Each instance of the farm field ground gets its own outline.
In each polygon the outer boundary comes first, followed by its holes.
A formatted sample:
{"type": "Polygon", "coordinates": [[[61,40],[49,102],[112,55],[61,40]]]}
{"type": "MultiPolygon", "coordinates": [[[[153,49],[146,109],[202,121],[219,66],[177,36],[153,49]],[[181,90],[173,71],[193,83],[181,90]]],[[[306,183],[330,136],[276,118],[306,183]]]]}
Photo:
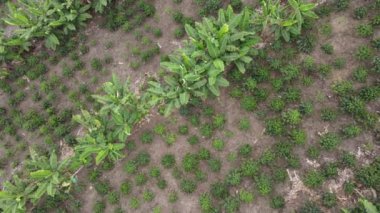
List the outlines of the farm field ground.
{"type": "MultiPolygon", "coordinates": [[[[243,75],[236,66],[226,66],[225,77],[231,84],[221,90],[219,96],[210,96],[205,100],[194,98],[186,105],[174,110],[168,117],[163,115],[161,105],[152,109],[133,129],[131,134],[124,142],[123,157],[117,161],[106,158],[100,165],[89,164],[82,166],[77,174],[77,183],[71,186],[71,192],[46,197],[32,208],[30,212],[176,212],[180,213],[209,212],[339,212],[344,208],[354,212],[366,212],[358,203],[358,199],[367,199],[379,207],[380,199],[380,2],[375,0],[332,0],[317,6],[314,10],[319,19],[304,22],[301,34],[292,38],[289,42],[269,36],[263,38],[264,47],[256,48],[251,55],[252,61],[245,67],[246,71],[243,75]]],[[[133,92],[140,94],[150,80],[164,77],[167,73],[160,63],[168,60],[168,56],[184,45],[183,41],[188,39],[183,25],[202,21],[201,16],[217,16],[217,9],[205,10],[208,1],[197,0],[146,0],[153,12],[146,14],[138,8],[141,1],[114,1],[102,14],[92,14],[93,18],[54,51],[48,49],[36,41],[36,46],[26,55],[24,61],[12,64],[11,77],[2,77],[0,84],[0,186],[15,174],[23,172],[24,161],[29,158],[29,148],[44,155],[55,149],[61,159],[74,155],[78,137],[86,135],[86,130],[71,118],[82,110],[95,111],[101,106],[92,95],[103,94],[102,85],[116,75],[121,82],[129,81],[133,92]]],[[[256,0],[242,1],[221,1],[220,7],[226,8],[229,3],[239,12],[244,6],[257,9],[261,6],[256,0]]],[[[0,16],[6,16],[6,6],[2,5],[0,16]]],[[[2,24],[7,32],[14,30],[2,24]]]]}

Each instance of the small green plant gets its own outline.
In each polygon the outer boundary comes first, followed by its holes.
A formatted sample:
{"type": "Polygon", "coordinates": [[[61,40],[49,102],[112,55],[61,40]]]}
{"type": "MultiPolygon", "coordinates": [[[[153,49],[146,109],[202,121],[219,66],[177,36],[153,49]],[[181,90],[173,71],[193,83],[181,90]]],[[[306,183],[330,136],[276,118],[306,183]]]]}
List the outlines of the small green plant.
{"type": "Polygon", "coordinates": [[[187,138],[187,142],[192,145],[198,144],[199,143],[199,139],[197,135],[191,135],[191,136],[187,138]]]}
{"type": "Polygon", "coordinates": [[[275,209],[280,209],[284,207],[285,205],[285,199],[281,196],[277,196],[273,197],[270,203],[270,206],[275,209]]]}
{"type": "Polygon", "coordinates": [[[154,197],[155,199],[155,195],[151,190],[147,189],[149,190],[145,190],[142,195],[145,202],[149,202],[153,201],[154,197]]]}
{"type": "Polygon", "coordinates": [[[323,192],[322,199],[322,205],[328,208],[332,208],[332,207],[336,206],[337,202],[337,198],[335,194],[330,192],[325,192],[324,194],[323,192]]]}
{"type": "Polygon", "coordinates": [[[279,136],[283,134],[284,132],[284,125],[281,119],[277,118],[273,118],[266,121],[266,133],[273,136],[279,136]]]}
{"type": "Polygon", "coordinates": [[[199,164],[199,156],[195,154],[188,153],[183,157],[182,162],[182,168],[187,172],[194,172],[198,170],[199,164]]]}
{"type": "Polygon", "coordinates": [[[180,187],[183,192],[189,194],[193,193],[197,188],[197,183],[195,181],[188,179],[183,179],[180,184],[180,187]]]}
{"type": "Polygon", "coordinates": [[[109,193],[108,192],[107,198],[108,202],[113,205],[119,203],[120,198],[120,194],[117,192],[113,191],[109,193]]]}
{"type": "Polygon", "coordinates": [[[323,175],[326,179],[336,177],[338,174],[338,169],[337,171],[338,167],[337,164],[334,162],[333,162],[325,164],[322,168],[322,171],[323,175]]]}
{"type": "Polygon", "coordinates": [[[303,179],[303,182],[307,187],[314,188],[320,187],[323,183],[324,181],[324,177],[322,173],[316,170],[309,170],[305,175],[303,179]]]}
{"type": "Polygon", "coordinates": [[[334,3],[335,6],[338,11],[342,11],[347,9],[349,6],[350,0],[335,0],[334,3]]]}
{"type": "Polygon", "coordinates": [[[187,135],[189,131],[189,129],[187,125],[180,125],[178,128],[178,130],[179,134],[183,135],[187,135]]]}
{"type": "Polygon", "coordinates": [[[178,200],[178,196],[176,192],[175,191],[171,191],[170,193],[169,191],[168,198],[169,203],[174,203],[178,200]]]}
{"type": "Polygon", "coordinates": [[[175,164],[176,163],[175,156],[172,154],[165,154],[161,159],[161,163],[163,167],[169,169],[167,168],[172,168],[175,164]]]}
{"type": "Polygon", "coordinates": [[[335,133],[327,133],[323,135],[322,135],[319,140],[319,144],[322,145],[320,146],[326,150],[331,150],[337,147],[341,142],[341,140],[339,136],[335,133]]]}
{"type": "Polygon", "coordinates": [[[298,125],[301,121],[302,120],[302,116],[300,112],[298,110],[294,109],[290,109],[283,113],[282,114],[282,119],[284,123],[293,126],[298,125]]]}
{"type": "Polygon", "coordinates": [[[207,161],[208,165],[208,166],[212,172],[218,172],[220,171],[222,166],[222,162],[219,159],[213,158],[211,159],[210,159],[207,161]]]}
{"type": "Polygon", "coordinates": [[[367,79],[368,75],[368,73],[367,69],[363,67],[358,67],[360,68],[355,69],[353,75],[353,79],[358,82],[365,83],[367,79]]]}
{"type": "Polygon", "coordinates": [[[249,144],[242,144],[244,145],[240,145],[238,153],[243,157],[249,157],[251,154],[253,149],[251,145],[249,144]]]}
{"type": "Polygon", "coordinates": [[[241,100],[240,104],[243,109],[249,111],[254,111],[256,109],[257,105],[256,99],[252,96],[246,96],[241,100]]]}
{"type": "Polygon", "coordinates": [[[285,102],[280,98],[277,98],[273,99],[270,103],[270,107],[273,111],[277,112],[281,112],[285,107],[285,102]]]}
{"type": "Polygon", "coordinates": [[[213,197],[220,199],[224,199],[229,196],[229,190],[227,184],[226,184],[223,182],[222,182],[219,181],[212,184],[211,183],[211,187],[210,192],[213,197]]]}
{"type": "Polygon", "coordinates": [[[96,71],[101,71],[103,67],[103,65],[101,59],[97,58],[93,58],[92,60],[91,58],[90,65],[91,63],[91,68],[96,71]]]}
{"type": "MultiPolygon", "coordinates": [[[[311,201],[308,201],[302,205],[298,210],[297,212],[300,213],[322,213],[322,211],[317,204],[311,201]]],[[[344,1],[342,0],[337,0],[340,1],[344,1]]],[[[343,0],[346,1],[348,0],[343,0]]]]}
{"type": "Polygon", "coordinates": [[[302,145],[306,143],[307,137],[307,135],[305,131],[300,129],[295,129],[291,130],[291,131],[289,135],[292,141],[293,142],[298,145],[302,145]]]}
{"type": "Polygon", "coordinates": [[[214,149],[218,151],[222,151],[223,150],[225,146],[225,142],[223,140],[219,139],[215,139],[214,141],[213,139],[212,145],[214,149]]]}
{"type": "Polygon", "coordinates": [[[321,47],[321,48],[323,51],[325,53],[329,55],[333,54],[334,50],[334,48],[331,44],[327,43],[325,45],[324,43],[321,47]]]}
{"type": "Polygon", "coordinates": [[[146,174],[144,173],[138,173],[135,177],[135,179],[136,185],[141,186],[146,184],[148,180],[148,178],[146,174]]]}
{"type": "Polygon", "coordinates": [[[362,133],[362,129],[358,126],[354,124],[350,124],[348,125],[344,127],[343,126],[342,133],[345,138],[353,138],[358,136],[362,133]]]}
{"type": "Polygon", "coordinates": [[[361,45],[363,46],[359,46],[355,53],[356,58],[360,61],[364,61],[370,59],[372,55],[372,51],[370,47],[366,45],[361,45]]]}
{"type": "Polygon", "coordinates": [[[129,205],[131,209],[138,209],[141,205],[141,204],[140,200],[136,197],[132,197],[129,202],[129,205]]]}
{"type": "Polygon", "coordinates": [[[353,168],[356,164],[356,157],[355,155],[348,152],[344,151],[341,155],[339,160],[340,166],[344,167],[353,168]]]}
{"type": "Polygon", "coordinates": [[[337,117],[337,111],[331,108],[326,108],[321,110],[321,117],[322,121],[335,121],[337,117]]]}
{"type": "Polygon", "coordinates": [[[251,127],[250,120],[247,118],[246,117],[242,118],[239,122],[239,126],[238,126],[241,131],[248,131],[251,127]]]}
{"type": "Polygon", "coordinates": [[[367,8],[363,6],[361,7],[359,7],[354,10],[354,18],[359,20],[365,18],[367,16],[368,12],[367,8]]]}
{"type": "Polygon", "coordinates": [[[361,24],[356,28],[357,34],[361,37],[365,37],[365,38],[370,36],[373,35],[373,29],[372,25],[368,24],[361,24]]]}
{"type": "Polygon", "coordinates": [[[132,191],[132,187],[133,187],[132,183],[128,180],[127,180],[123,182],[120,187],[120,190],[123,195],[129,195],[132,191]]]}
{"type": "Polygon", "coordinates": [[[152,132],[150,131],[145,131],[141,134],[140,139],[143,144],[149,144],[153,142],[154,136],[152,132]]]}
{"type": "Polygon", "coordinates": [[[269,176],[265,175],[266,174],[261,174],[261,175],[255,178],[255,179],[257,186],[258,192],[259,190],[260,195],[265,196],[272,192],[272,184],[269,176]]]}

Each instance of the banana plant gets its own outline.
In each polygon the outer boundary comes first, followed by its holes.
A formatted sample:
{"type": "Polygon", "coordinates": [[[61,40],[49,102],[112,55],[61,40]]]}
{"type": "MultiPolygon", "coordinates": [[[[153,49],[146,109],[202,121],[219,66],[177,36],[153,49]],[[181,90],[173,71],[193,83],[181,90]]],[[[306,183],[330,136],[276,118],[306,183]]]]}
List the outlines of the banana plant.
{"type": "Polygon", "coordinates": [[[4,32],[3,30],[0,30],[0,64],[5,63],[12,60],[20,58],[20,54],[24,51],[29,51],[30,44],[31,43],[22,38],[15,37],[9,38],[5,37],[4,32]]]}
{"type": "Polygon", "coordinates": [[[103,13],[108,4],[109,4],[113,1],[111,0],[95,0],[91,2],[92,7],[94,8],[95,12],[99,13],[103,13]]]}
{"type": "Polygon", "coordinates": [[[57,194],[63,192],[68,193],[71,187],[72,182],[70,181],[71,175],[69,169],[68,169],[71,159],[69,158],[59,161],[57,156],[55,152],[51,152],[49,158],[43,155],[39,155],[32,149],[30,149],[30,159],[26,161],[26,168],[29,172],[29,176],[31,181],[36,185],[36,189],[33,192],[30,197],[33,203],[37,203],[45,194],[53,197],[57,194]]]}
{"type": "Polygon", "coordinates": [[[9,12],[8,13],[8,17],[4,19],[4,22],[9,25],[19,27],[15,32],[22,39],[28,41],[35,38],[40,38],[44,39],[46,47],[55,50],[60,43],[58,36],[60,33],[67,34],[71,31],[77,30],[77,26],[84,25],[85,21],[92,17],[90,14],[86,12],[90,7],[90,5],[82,6],[79,0],[65,0],[63,3],[57,0],[17,0],[16,4],[9,1],[7,4],[9,12]]]}
{"type": "Polygon", "coordinates": [[[163,84],[157,81],[153,81],[149,82],[148,92],[158,97],[154,100],[162,100],[166,104],[165,115],[169,115],[172,110],[188,103],[191,97],[198,97],[204,99],[210,94],[220,96],[220,87],[226,87],[230,84],[223,76],[227,67],[233,65],[237,67],[240,72],[244,73],[246,64],[250,63],[252,59],[248,55],[254,45],[258,43],[260,39],[250,29],[251,13],[248,9],[244,9],[240,14],[235,14],[231,6],[224,10],[220,10],[217,19],[213,18],[204,18],[201,23],[196,23],[194,28],[190,25],[185,25],[185,29],[189,37],[189,41],[185,42],[184,48],[179,50],[176,54],[169,56],[169,61],[161,63],[161,67],[169,73],[163,79],[163,84]]]}
{"type": "Polygon", "coordinates": [[[312,11],[317,5],[313,3],[306,3],[302,0],[288,0],[285,5],[281,4],[281,0],[263,0],[260,2],[262,10],[261,14],[256,14],[253,19],[254,24],[260,27],[263,35],[273,32],[276,40],[282,37],[286,42],[290,41],[291,35],[298,35],[301,33],[302,25],[306,18],[315,19],[319,17],[312,11]]]}
{"type": "Polygon", "coordinates": [[[75,146],[75,150],[79,155],[79,159],[82,163],[86,164],[91,161],[93,154],[95,157],[95,162],[97,166],[104,161],[108,157],[111,161],[116,161],[124,156],[122,153],[123,148],[125,147],[125,143],[110,143],[109,141],[110,139],[100,133],[93,135],[86,135],[83,137],[78,139],[79,145],[75,146]]]}
{"type": "Polygon", "coordinates": [[[3,183],[3,189],[0,193],[0,210],[5,213],[17,213],[26,212],[26,205],[28,202],[33,192],[36,188],[35,185],[28,183],[24,180],[20,179],[16,174],[14,177],[13,175],[12,181],[7,181],[3,183]]]}

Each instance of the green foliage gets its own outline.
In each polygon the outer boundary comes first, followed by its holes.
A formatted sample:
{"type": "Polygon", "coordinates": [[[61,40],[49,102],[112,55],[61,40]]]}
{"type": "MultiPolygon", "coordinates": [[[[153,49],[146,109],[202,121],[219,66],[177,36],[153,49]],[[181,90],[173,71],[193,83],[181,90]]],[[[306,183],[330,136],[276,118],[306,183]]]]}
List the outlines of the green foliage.
{"type": "Polygon", "coordinates": [[[335,133],[333,133],[329,132],[321,136],[319,140],[319,145],[320,143],[321,147],[327,150],[331,150],[337,147],[341,142],[341,140],[339,136],[335,133]]]}
{"type": "Polygon", "coordinates": [[[110,204],[115,204],[119,203],[120,198],[120,194],[117,192],[111,191],[113,192],[108,193],[107,195],[107,199],[110,204]]]}
{"type": "Polygon", "coordinates": [[[175,162],[175,156],[171,154],[165,154],[161,159],[161,164],[166,168],[172,168],[175,164],[176,160],[175,162]]]}
{"type": "Polygon", "coordinates": [[[233,170],[232,170],[227,174],[226,179],[226,183],[231,186],[236,186],[240,184],[242,179],[242,175],[240,171],[236,169],[233,170]]]}
{"type": "Polygon", "coordinates": [[[184,170],[184,171],[189,172],[196,172],[194,171],[198,170],[199,164],[199,156],[195,154],[188,153],[183,157],[182,162],[182,166],[184,170]]]}
{"type": "Polygon", "coordinates": [[[174,107],[179,107],[188,103],[191,97],[205,98],[211,94],[218,96],[220,93],[219,88],[229,86],[228,82],[222,75],[226,66],[233,64],[242,72],[246,71],[244,65],[250,62],[251,58],[247,56],[251,46],[257,43],[259,39],[253,33],[248,31],[249,18],[251,15],[248,10],[244,10],[239,14],[234,14],[231,7],[226,10],[220,10],[219,14],[217,19],[210,18],[205,18],[202,23],[196,23],[195,28],[189,25],[184,26],[191,40],[186,43],[183,49],[178,50],[178,54],[169,56],[169,61],[161,62],[162,68],[170,73],[164,77],[164,85],[158,82],[150,81],[148,91],[155,97],[155,102],[166,100],[166,107],[165,114],[168,115],[174,107]]]}
{"type": "Polygon", "coordinates": [[[282,119],[284,123],[289,125],[292,126],[298,125],[302,121],[302,117],[301,113],[297,110],[293,109],[290,109],[283,113],[282,114],[282,119]]]}
{"type": "Polygon", "coordinates": [[[371,25],[367,24],[361,24],[356,28],[357,34],[361,37],[368,37],[372,35],[373,35],[373,27],[371,25]]]}
{"type": "Polygon", "coordinates": [[[270,108],[276,112],[281,112],[285,107],[285,102],[280,98],[277,98],[273,99],[270,103],[270,108]]]}
{"type": "MultiPolygon", "coordinates": [[[[298,210],[297,212],[302,213],[322,213],[322,210],[319,208],[317,204],[311,201],[308,201],[302,205],[298,210]]],[[[336,0],[338,1],[342,1],[344,0],[336,0]]],[[[346,0],[343,1],[347,1],[348,0],[346,0]]]]}
{"type": "Polygon", "coordinates": [[[316,170],[311,170],[307,172],[306,173],[303,179],[303,182],[307,187],[314,188],[320,187],[323,183],[324,181],[324,177],[322,173],[316,170]]]}
{"type": "Polygon", "coordinates": [[[214,208],[212,203],[212,199],[210,195],[211,194],[205,193],[204,193],[200,195],[199,200],[200,207],[202,212],[206,213],[211,212],[213,212],[214,208]]]}
{"type": "Polygon", "coordinates": [[[327,163],[327,164],[323,166],[322,171],[323,175],[326,179],[336,177],[338,174],[338,167],[336,163],[332,162],[333,163],[327,163]]]}
{"type": "Polygon", "coordinates": [[[94,206],[93,209],[94,212],[97,213],[103,213],[105,211],[106,205],[103,201],[97,201],[94,206]]]}
{"type": "Polygon", "coordinates": [[[254,199],[254,197],[253,193],[250,192],[245,190],[246,189],[241,189],[239,192],[239,196],[241,201],[245,203],[252,203],[254,199]]]}
{"type": "Polygon", "coordinates": [[[326,192],[322,195],[322,205],[328,208],[330,208],[334,207],[337,203],[337,198],[335,194],[334,193],[326,192]]]}
{"type": "Polygon", "coordinates": [[[246,97],[242,97],[244,98],[242,99],[240,104],[243,109],[249,111],[254,111],[256,109],[257,105],[256,99],[252,96],[244,96],[246,97]]]}
{"type": "Polygon", "coordinates": [[[189,131],[189,130],[187,125],[182,125],[178,127],[178,132],[182,135],[187,135],[189,131]]]}
{"type": "Polygon", "coordinates": [[[360,20],[358,19],[362,19],[366,17],[368,13],[368,11],[366,7],[362,6],[363,7],[359,7],[354,10],[354,18],[360,20]]]}
{"type": "Polygon", "coordinates": [[[218,115],[214,115],[212,119],[213,119],[212,122],[214,128],[221,129],[224,125],[226,123],[226,119],[225,115],[221,114],[216,114],[218,115]]]}
{"type": "Polygon", "coordinates": [[[195,181],[188,179],[183,179],[180,184],[180,187],[183,192],[189,194],[193,193],[196,189],[197,187],[197,183],[195,181]]]}
{"type": "Polygon", "coordinates": [[[302,25],[305,23],[306,19],[314,19],[318,16],[312,11],[317,5],[310,3],[306,3],[302,1],[296,0],[291,0],[286,2],[286,4],[281,4],[281,1],[277,0],[271,0],[269,1],[261,1],[262,13],[254,17],[254,24],[259,26],[263,32],[274,32],[275,38],[277,40],[281,38],[288,42],[291,36],[295,36],[301,34],[302,25]]]}
{"type": "Polygon", "coordinates": [[[363,46],[359,46],[355,53],[356,58],[360,61],[364,61],[370,59],[372,55],[372,51],[370,47],[366,45],[361,45],[363,46]]]}
{"type": "Polygon", "coordinates": [[[261,176],[255,177],[255,181],[257,186],[258,192],[259,190],[260,195],[265,196],[272,192],[272,184],[269,176],[268,176],[264,174],[259,175],[261,176]]]}
{"type": "Polygon", "coordinates": [[[239,125],[238,126],[240,130],[244,131],[248,131],[251,127],[250,120],[247,118],[246,117],[242,118],[239,122],[239,125]]]}
{"type": "Polygon", "coordinates": [[[238,212],[240,207],[240,200],[238,199],[239,198],[234,196],[231,196],[227,197],[224,201],[224,202],[223,206],[226,213],[231,213],[238,212]]]}
{"type": "Polygon", "coordinates": [[[349,6],[350,0],[335,0],[334,3],[335,6],[338,11],[342,11],[347,9],[349,6]]]}
{"type": "Polygon", "coordinates": [[[153,142],[154,136],[152,132],[150,131],[145,131],[141,134],[140,138],[141,142],[145,144],[149,144],[153,142]]]}
{"type": "Polygon", "coordinates": [[[376,158],[372,163],[367,166],[364,166],[360,168],[355,172],[355,176],[358,181],[363,184],[367,187],[371,187],[376,190],[380,190],[380,158],[376,158]]]}
{"type": "Polygon", "coordinates": [[[276,196],[272,198],[270,205],[272,208],[277,209],[283,208],[285,205],[285,199],[281,196],[276,196]]]}
{"type": "Polygon", "coordinates": [[[251,145],[249,144],[242,144],[244,145],[240,145],[238,153],[243,157],[249,157],[251,154],[253,149],[251,145]]]}
{"type": "Polygon", "coordinates": [[[30,1],[18,1],[15,3],[9,1],[7,5],[9,10],[8,17],[3,21],[7,24],[18,28],[16,35],[21,39],[12,41],[12,46],[24,45],[23,49],[28,50],[27,46],[30,46],[25,42],[36,38],[42,38],[46,47],[55,50],[60,43],[59,38],[58,38],[61,33],[65,35],[77,30],[77,27],[84,25],[85,21],[91,18],[90,14],[86,12],[89,8],[89,5],[83,6],[80,1],[73,1],[61,3],[55,0],[47,0],[42,3],[30,1]]]}
{"type": "Polygon", "coordinates": [[[86,164],[90,159],[94,154],[96,155],[95,160],[96,164],[100,164],[104,159],[108,158],[114,161],[123,157],[122,150],[125,146],[124,142],[131,133],[132,127],[140,121],[147,113],[151,106],[146,102],[144,98],[139,97],[128,89],[129,85],[127,81],[123,86],[114,75],[111,82],[107,82],[102,86],[106,94],[104,95],[94,95],[93,98],[102,105],[98,113],[91,114],[90,112],[83,110],[81,115],[76,115],[72,118],[88,130],[87,134],[77,139],[79,144],[75,149],[79,156],[79,160],[86,164]]]}
{"type": "Polygon", "coordinates": [[[321,119],[324,121],[332,121],[336,120],[337,116],[337,114],[336,110],[335,110],[331,108],[326,108],[321,110],[321,119]]]}
{"type": "Polygon", "coordinates": [[[345,151],[341,154],[340,161],[341,162],[339,162],[342,167],[346,167],[353,168],[356,164],[356,157],[355,155],[345,151]]]}
{"type": "Polygon", "coordinates": [[[350,124],[348,125],[344,127],[343,126],[342,132],[344,137],[347,138],[353,138],[358,136],[362,133],[362,129],[358,126],[354,124],[350,124]]]}
{"type": "Polygon", "coordinates": [[[298,144],[296,145],[301,145],[305,144],[307,139],[307,135],[305,131],[300,129],[293,129],[292,131],[291,129],[290,135],[289,135],[293,143],[298,144]]]}
{"type": "Polygon", "coordinates": [[[367,79],[368,73],[367,69],[363,68],[364,67],[360,67],[356,69],[355,68],[353,75],[354,80],[359,81],[357,82],[365,83],[367,79]]]}
{"type": "Polygon", "coordinates": [[[321,47],[321,48],[323,51],[325,53],[329,55],[333,54],[334,50],[334,48],[331,44],[327,43],[325,45],[324,43],[321,47]]]}
{"type": "Polygon", "coordinates": [[[215,139],[214,141],[213,139],[212,145],[214,149],[218,151],[222,151],[223,150],[225,146],[225,142],[223,140],[219,139],[215,139]]]}
{"type": "Polygon", "coordinates": [[[199,143],[199,139],[197,135],[191,135],[187,140],[188,143],[192,145],[198,144],[199,143]]]}
{"type": "Polygon", "coordinates": [[[220,199],[224,199],[229,196],[229,190],[227,184],[226,184],[222,182],[218,182],[211,184],[211,187],[210,192],[213,197],[220,199]]]}
{"type": "Polygon", "coordinates": [[[141,186],[146,184],[148,180],[148,178],[146,174],[144,173],[138,173],[135,177],[135,179],[136,185],[141,186]]]}
{"type": "Polygon", "coordinates": [[[145,190],[142,195],[145,202],[151,202],[155,197],[155,195],[151,190],[147,189],[149,190],[145,190]]]}
{"type": "Polygon", "coordinates": [[[120,190],[123,195],[128,195],[132,192],[132,188],[133,186],[131,182],[127,180],[123,182],[120,187],[120,190]]]}
{"type": "Polygon", "coordinates": [[[295,79],[299,76],[300,72],[299,68],[295,65],[291,64],[284,67],[285,68],[280,69],[280,71],[283,77],[282,77],[285,81],[289,81],[295,79]]]}
{"type": "Polygon", "coordinates": [[[275,119],[270,119],[266,121],[266,132],[270,135],[275,136],[279,136],[283,134],[284,132],[284,125],[281,119],[277,118],[273,118],[275,119]]]}

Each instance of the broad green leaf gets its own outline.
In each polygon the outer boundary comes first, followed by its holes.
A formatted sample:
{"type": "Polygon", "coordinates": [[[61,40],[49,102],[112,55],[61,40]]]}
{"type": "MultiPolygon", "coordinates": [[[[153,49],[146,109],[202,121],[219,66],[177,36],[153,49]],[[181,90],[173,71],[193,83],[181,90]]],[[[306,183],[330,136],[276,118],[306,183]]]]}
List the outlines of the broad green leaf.
{"type": "Polygon", "coordinates": [[[188,36],[195,39],[198,39],[197,33],[195,29],[191,26],[189,24],[185,24],[185,30],[188,36]]]}
{"type": "Polygon", "coordinates": [[[97,155],[95,161],[96,161],[96,165],[98,165],[106,158],[108,154],[108,150],[101,150],[97,155]]]}
{"type": "Polygon", "coordinates": [[[215,59],[213,62],[214,66],[218,69],[224,71],[225,70],[224,63],[223,61],[219,59],[215,59]]]}
{"type": "Polygon", "coordinates": [[[212,43],[209,39],[205,41],[207,42],[206,43],[208,52],[212,58],[215,58],[213,59],[217,58],[219,54],[217,49],[212,43]]]}
{"type": "Polygon", "coordinates": [[[43,179],[48,177],[52,175],[53,174],[52,171],[48,170],[38,170],[34,172],[32,172],[30,173],[30,177],[34,179],[43,179]]]}
{"type": "Polygon", "coordinates": [[[379,213],[379,212],[374,204],[373,204],[367,200],[365,199],[359,199],[359,202],[362,203],[366,211],[366,213],[379,213]]]}
{"type": "Polygon", "coordinates": [[[181,105],[186,105],[188,103],[190,98],[190,94],[187,92],[183,92],[185,93],[181,93],[179,97],[180,97],[180,101],[181,105]]]}

